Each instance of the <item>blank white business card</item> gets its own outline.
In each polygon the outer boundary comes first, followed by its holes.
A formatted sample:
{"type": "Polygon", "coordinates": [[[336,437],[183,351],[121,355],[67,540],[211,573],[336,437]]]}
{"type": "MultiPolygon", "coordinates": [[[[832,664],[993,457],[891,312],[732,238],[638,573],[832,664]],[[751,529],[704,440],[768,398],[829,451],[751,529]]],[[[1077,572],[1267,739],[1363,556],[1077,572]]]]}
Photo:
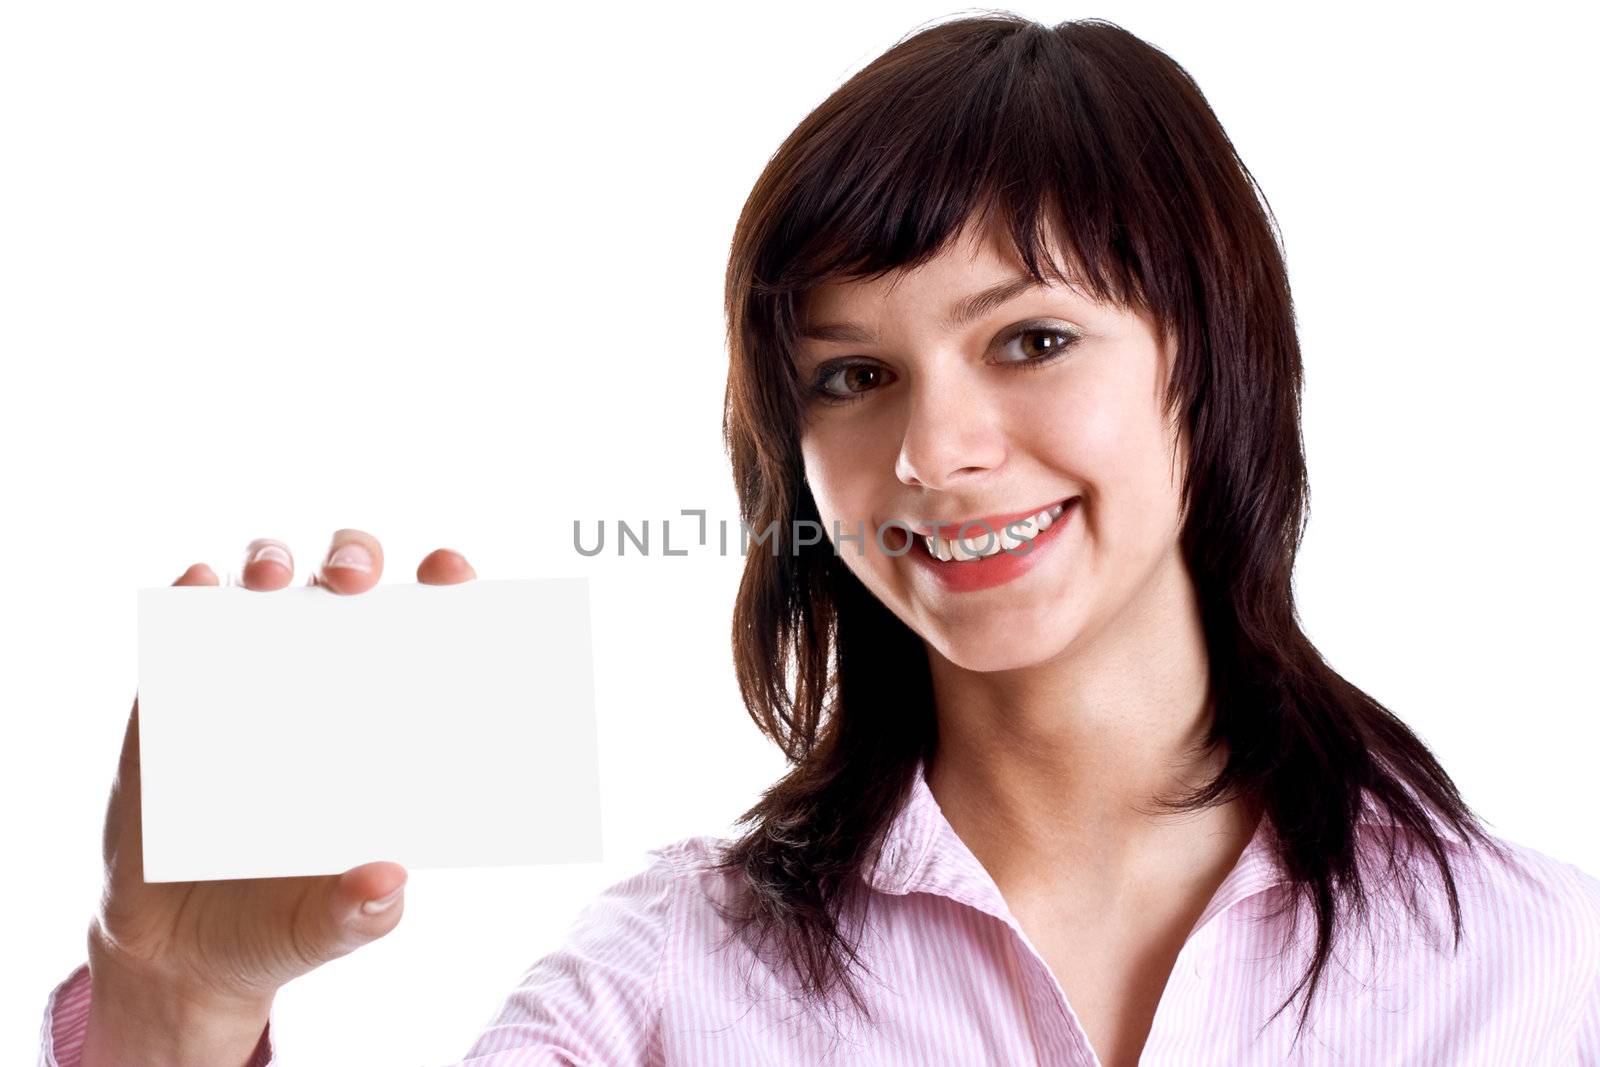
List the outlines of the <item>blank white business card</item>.
{"type": "Polygon", "coordinates": [[[457,585],[385,584],[352,596],[309,585],[265,592],[236,587],[165,587],[139,590],[139,702],[144,871],[149,882],[334,874],[369,861],[390,860],[412,868],[600,861],[602,857],[597,741],[587,578],[474,580],[457,585]]]}

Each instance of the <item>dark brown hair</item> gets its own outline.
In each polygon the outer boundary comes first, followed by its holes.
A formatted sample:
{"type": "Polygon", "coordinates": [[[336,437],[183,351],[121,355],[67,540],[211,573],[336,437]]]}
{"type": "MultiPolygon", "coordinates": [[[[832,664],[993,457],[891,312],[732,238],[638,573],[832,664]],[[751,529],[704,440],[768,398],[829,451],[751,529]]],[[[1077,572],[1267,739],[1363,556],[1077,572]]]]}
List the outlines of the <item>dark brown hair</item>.
{"type": "MultiPolygon", "coordinates": [[[[757,531],[820,519],[803,477],[798,441],[807,395],[793,363],[805,295],[823,282],[875,277],[926,262],[975,219],[1002,225],[1030,274],[1069,276],[1096,299],[1146,311],[1177,347],[1166,403],[1189,433],[1181,549],[1197,590],[1208,652],[1213,718],[1207,744],[1228,746],[1221,773],[1176,806],[1190,810],[1244,796],[1259,803],[1278,839],[1278,863],[1318,921],[1313,959],[1277,1015],[1305,988],[1298,1038],[1341,922],[1365,922],[1374,877],[1358,863],[1356,832],[1365,793],[1391,826],[1386,877],[1415,885],[1417,865],[1396,858],[1400,839],[1413,840],[1443,879],[1458,945],[1462,922],[1446,837],[1498,849],[1424,743],[1387,709],[1330,668],[1300,629],[1290,578],[1306,519],[1308,492],[1299,417],[1302,368],[1286,271],[1272,212],[1192,78],[1163,51],[1099,19],[1046,26],[1004,11],[935,24],[905,38],[837,89],[789,135],[759,177],[738,221],[725,280],[730,362],[724,425],[743,521],[757,531]],[[1069,261],[1058,265],[1047,251],[1053,234],[1069,261]]],[[[733,646],[741,695],[753,719],[784,751],[792,768],[739,820],[749,828],[730,846],[721,867],[738,873],[742,905],[728,910],[737,930],[778,946],[808,999],[842,988],[866,1011],[849,970],[858,957],[843,914],[892,818],[908,797],[917,760],[933,757],[938,733],[924,642],[870,594],[826,541],[802,550],[748,551],[733,620],[733,646]]]]}

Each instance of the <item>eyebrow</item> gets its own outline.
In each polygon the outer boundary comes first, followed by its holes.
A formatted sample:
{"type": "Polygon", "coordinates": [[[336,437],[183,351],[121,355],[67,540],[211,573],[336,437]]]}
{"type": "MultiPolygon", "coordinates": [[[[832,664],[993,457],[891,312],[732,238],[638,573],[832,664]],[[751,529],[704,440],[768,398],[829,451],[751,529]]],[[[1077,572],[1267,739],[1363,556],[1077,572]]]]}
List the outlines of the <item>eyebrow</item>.
{"type": "MultiPolygon", "coordinates": [[[[1029,275],[1023,274],[1003,281],[960,300],[950,309],[942,323],[946,329],[954,329],[971,322],[996,308],[1029,291],[1046,287],[1044,283],[1036,281],[1029,275]]],[[[854,323],[807,324],[798,332],[801,339],[826,342],[877,343],[877,335],[854,323]]]]}

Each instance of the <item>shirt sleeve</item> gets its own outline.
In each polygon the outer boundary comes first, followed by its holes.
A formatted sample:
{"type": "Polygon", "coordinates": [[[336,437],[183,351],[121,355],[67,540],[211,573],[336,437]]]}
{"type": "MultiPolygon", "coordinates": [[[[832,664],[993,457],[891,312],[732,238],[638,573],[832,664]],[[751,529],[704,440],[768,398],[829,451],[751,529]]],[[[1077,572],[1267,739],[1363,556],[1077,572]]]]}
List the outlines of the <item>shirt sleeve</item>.
{"type": "MultiPolygon", "coordinates": [[[[1600,950],[1591,957],[1596,962],[1587,985],[1587,993],[1580,1002],[1576,1030],[1576,1064],[1580,1067],[1600,1067],[1600,950]]],[[[1600,881],[1574,865],[1569,864],[1577,872],[1580,887],[1589,906],[1589,916],[1597,935],[1592,943],[1600,949],[1600,881]]]]}
{"type": "MultiPolygon", "coordinates": [[[[91,999],[91,986],[88,965],[84,962],[52,991],[48,999],[41,1035],[40,1067],[79,1067],[85,1039],[91,999]]],[[[269,1022],[252,1056],[244,1067],[274,1067],[274,1054],[270,1040],[271,1026],[269,1015],[269,1022]]]]}
{"type": "Polygon", "coordinates": [[[1596,974],[1595,981],[1591,982],[1591,990],[1580,1012],[1576,1041],[1578,1067],[1600,1067],[1600,974],[1596,974]]]}
{"type": "Polygon", "coordinates": [[[681,885],[675,860],[657,848],[645,869],[606,889],[579,913],[560,948],[532,965],[457,1067],[627,1067],[659,1061],[663,963],[672,937],[681,885]]]}

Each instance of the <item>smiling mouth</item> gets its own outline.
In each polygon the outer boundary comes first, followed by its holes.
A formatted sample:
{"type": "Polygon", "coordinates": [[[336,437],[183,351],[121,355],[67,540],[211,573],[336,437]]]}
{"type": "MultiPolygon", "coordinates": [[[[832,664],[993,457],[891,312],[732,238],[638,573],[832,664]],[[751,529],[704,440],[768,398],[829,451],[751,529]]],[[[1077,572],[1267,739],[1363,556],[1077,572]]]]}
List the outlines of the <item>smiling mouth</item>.
{"type": "Polygon", "coordinates": [[[1006,552],[1015,555],[1025,554],[1031,547],[1032,540],[1058,522],[1065,509],[1077,499],[1070,498],[1050,505],[1035,512],[1001,521],[998,517],[975,519],[959,524],[940,524],[927,528],[930,532],[912,534],[931,558],[948,563],[969,563],[987,559],[1006,552]]]}

